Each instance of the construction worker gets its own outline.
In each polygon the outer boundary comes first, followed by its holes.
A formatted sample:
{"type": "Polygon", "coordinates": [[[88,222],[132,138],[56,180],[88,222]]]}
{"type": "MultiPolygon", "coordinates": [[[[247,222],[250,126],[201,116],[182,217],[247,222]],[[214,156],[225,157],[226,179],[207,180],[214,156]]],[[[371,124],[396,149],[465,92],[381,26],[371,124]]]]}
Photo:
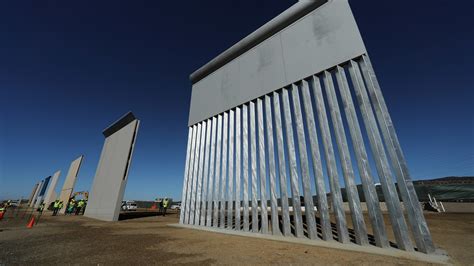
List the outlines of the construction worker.
{"type": "Polygon", "coordinates": [[[58,211],[62,209],[63,207],[63,201],[59,201],[58,210],[58,211]]]}
{"type": "Polygon", "coordinates": [[[79,214],[84,206],[85,206],[85,203],[83,199],[81,199],[77,204],[77,209],[76,207],[75,215],[79,215],[79,214]]]}
{"type": "Polygon", "coordinates": [[[167,215],[166,214],[166,211],[169,206],[169,200],[170,199],[166,198],[162,201],[163,207],[163,216],[167,215]]]}
{"type": "Polygon", "coordinates": [[[74,198],[70,199],[67,209],[67,210],[66,214],[72,214],[75,210],[76,206],[76,202],[74,198]]]}
{"type": "Polygon", "coordinates": [[[53,208],[53,216],[56,216],[58,211],[59,211],[60,207],[59,206],[60,202],[58,199],[54,201],[53,208]]]}
{"type": "Polygon", "coordinates": [[[44,201],[43,204],[42,202],[38,209],[39,212],[42,213],[44,209],[45,205],[44,201]]]}

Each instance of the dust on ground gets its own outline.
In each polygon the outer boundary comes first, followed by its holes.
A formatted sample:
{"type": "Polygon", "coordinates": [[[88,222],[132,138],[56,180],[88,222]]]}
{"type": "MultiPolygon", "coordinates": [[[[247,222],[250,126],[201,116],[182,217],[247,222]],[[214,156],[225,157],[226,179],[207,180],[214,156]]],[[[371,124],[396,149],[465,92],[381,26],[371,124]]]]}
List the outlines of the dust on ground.
{"type": "MultiPolygon", "coordinates": [[[[179,222],[177,214],[170,214],[165,217],[159,216],[125,220],[118,222],[101,222],[81,216],[64,216],[54,217],[43,215],[39,223],[31,229],[26,228],[27,219],[5,219],[0,222],[0,265],[25,264],[117,264],[121,265],[152,264],[191,264],[198,265],[221,264],[288,264],[391,265],[397,264],[410,265],[419,265],[423,263],[404,259],[281,242],[221,234],[202,231],[170,227],[166,225],[179,222]]],[[[451,262],[458,265],[472,265],[474,261],[474,214],[427,214],[426,218],[437,246],[447,251],[451,258],[451,262]]]]}

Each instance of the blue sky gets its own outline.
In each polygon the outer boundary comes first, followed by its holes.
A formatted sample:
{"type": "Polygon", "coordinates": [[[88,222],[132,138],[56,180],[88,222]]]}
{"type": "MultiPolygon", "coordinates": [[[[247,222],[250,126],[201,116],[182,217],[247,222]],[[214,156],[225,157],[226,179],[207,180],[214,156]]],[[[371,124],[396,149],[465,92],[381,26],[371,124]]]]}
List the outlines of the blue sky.
{"type": "MultiPolygon", "coordinates": [[[[290,6],[294,1],[262,1],[100,1],[65,2],[61,1],[3,1],[0,5],[0,199],[28,196],[35,182],[54,173],[58,169],[63,170],[57,188],[62,186],[70,162],[81,154],[86,155],[75,190],[89,190],[94,176],[103,142],[102,130],[130,109],[142,120],[131,168],[125,198],[130,199],[152,199],[159,196],[180,197],[183,176],[191,86],[188,75],[221,52],[290,6]]],[[[469,1],[435,4],[431,1],[416,1],[407,6],[406,2],[360,1],[352,0],[351,5],[377,73],[414,180],[452,175],[474,175],[474,82],[472,70],[474,39],[472,20],[473,4],[469,1]]]]}

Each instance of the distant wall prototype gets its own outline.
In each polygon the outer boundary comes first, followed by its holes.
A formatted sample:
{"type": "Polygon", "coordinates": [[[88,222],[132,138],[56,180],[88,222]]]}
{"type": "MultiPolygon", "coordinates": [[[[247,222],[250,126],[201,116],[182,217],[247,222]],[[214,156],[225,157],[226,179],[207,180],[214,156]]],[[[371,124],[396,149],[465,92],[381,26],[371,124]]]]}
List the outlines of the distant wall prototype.
{"type": "Polygon", "coordinates": [[[70,165],[64,184],[60,194],[60,200],[63,201],[63,207],[60,211],[61,214],[65,214],[67,204],[72,193],[76,182],[77,176],[81,166],[84,156],[81,155],[81,156],[74,160],[70,165]]]}
{"type": "Polygon", "coordinates": [[[38,208],[43,201],[44,197],[50,181],[51,179],[51,175],[43,180],[43,183],[40,190],[39,191],[36,202],[35,203],[34,207],[37,208],[38,208]]]}
{"type": "Polygon", "coordinates": [[[34,186],[29,198],[28,202],[28,206],[30,206],[34,199],[35,195],[36,194],[38,189],[39,183],[36,183],[34,186]]]}
{"type": "Polygon", "coordinates": [[[45,208],[47,208],[51,202],[53,202],[56,198],[57,194],[56,196],[55,189],[61,172],[62,171],[58,170],[53,175],[51,179],[49,187],[44,197],[45,208]]]}
{"type": "Polygon", "coordinates": [[[140,121],[136,119],[133,113],[129,112],[109,127],[102,132],[105,137],[105,141],[91,191],[87,207],[85,212],[85,216],[104,221],[117,221],[119,216],[120,209],[127,181],[127,178],[140,121]]]}

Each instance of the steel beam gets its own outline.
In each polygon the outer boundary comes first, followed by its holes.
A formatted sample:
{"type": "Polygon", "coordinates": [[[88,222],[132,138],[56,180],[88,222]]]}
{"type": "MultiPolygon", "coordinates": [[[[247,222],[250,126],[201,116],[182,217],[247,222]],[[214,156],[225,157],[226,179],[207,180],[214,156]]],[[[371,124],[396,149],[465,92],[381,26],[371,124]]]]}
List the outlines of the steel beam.
{"type": "Polygon", "coordinates": [[[386,154],[384,148],[384,147],[370,103],[360,71],[359,67],[356,62],[351,60],[349,64],[349,71],[354,87],[355,92],[364,122],[368,136],[383,192],[389,213],[393,231],[398,245],[402,250],[412,251],[413,249],[410,239],[398,196],[386,154]]]}
{"type": "Polygon", "coordinates": [[[258,130],[259,156],[259,172],[260,180],[261,202],[261,231],[264,235],[268,233],[268,223],[267,200],[267,196],[266,181],[267,177],[266,172],[265,144],[264,122],[263,105],[263,101],[259,98],[257,101],[257,108],[258,130]]]}
{"type": "MultiPolygon", "coordinates": [[[[188,176],[189,166],[189,162],[191,150],[191,145],[193,133],[193,127],[189,127],[188,132],[188,137],[187,148],[185,166],[184,177],[182,193],[182,200],[181,200],[183,207],[182,205],[183,211],[185,206],[187,191],[188,176]]],[[[181,213],[179,220],[179,223],[182,224],[184,223],[184,213],[181,213]]]]}
{"type": "Polygon", "coordinates": [[[286,162],[284,152],[284,145],[283,136],[281,115],[279,94],[277,92],[273,92],[274,115],[275,117],[275,126],[277,142],[278,164],[279,173],[280,181],[280,196],[282,213],[283,233],[284,236],[291,236],[290,222],[289,213],[288,198],[287,179],[286,162]]]}
{"type": "Polygon", "coordinates": [[[322,238],[324,240],[332,240],[332,232],[327,201],[325,184],[319,145],[314,114],[308,82],[305,79],[302,84],[302,96],[306,120],[313,165],[313,170],[315,177],[315,182],[318,201],[318,209],[320,217],[320,222],[322,238]]]}
{"type": "Polygon", "coordinates": [[[313,199],[311,189],[310,174],[308,158],[306,141],[304,129],[304,125],[302,113],[301,108],[300,99],[297,85],[293,84],[291,89],[294,111],[294,115],[297,134],[300,163],[302,178],[304,198],[305,209],[305,213],[308,235],[310,239],[317,239],[317,232],[315,216],[313,199]]]}
{"type": "Polygon", "coordinates": [[[359,196],[355,182],[355,177],[352,164],[344,127],[337,98],[331,73],[327,71],[324,71],[324,78],[325,88],[329,110],[331,116],[337,145],[344,178],[346,186],[346,192],[355,233],[356,243],[362,245],[368,245],[367,231],[361,208],[359,196]]]}
{"type": "Polygon", "coordinates": [[[407,164],[392,121],[378,82],[373,69],[369,57],[363,54],[361,62],[362,70],[372,102],[385,142],[389,154],[392,162],[392,166],[395,171],[400,192],[407,211],[409,221],[414,237],[416,243],[419,250],[425,253],[434,253],[435,249],[428,226],[425,219],[409,173],[407,164]]]}
{"type": "Polygon", "coordinates": [[[324,146],[325,156],[327,169],[331,191],[331,195],[334,212],[336,219],[336,224],[338,235],[338,241],[342,243],[348,243],[349,239],[346,219],[343,207],[342,197],[340,188],[335,156],[329,126],[321,85],[318,77],[314,75],[311,80],[315,97],[315,101],[322,139],[324,146]]]}
{"type": "Polygon", "coordinates": [[[336,74],[338,85],[347,119],[358,166],[369,216],[371,222],[375,240],[377,246],[384,248],[389,246],[388,240],[386,234],[384,222],[380,207],[376,189],[373,179],[366,150],[355,107],[354,106],[344,68],[338,66],[336,69],[336,74]]]}

